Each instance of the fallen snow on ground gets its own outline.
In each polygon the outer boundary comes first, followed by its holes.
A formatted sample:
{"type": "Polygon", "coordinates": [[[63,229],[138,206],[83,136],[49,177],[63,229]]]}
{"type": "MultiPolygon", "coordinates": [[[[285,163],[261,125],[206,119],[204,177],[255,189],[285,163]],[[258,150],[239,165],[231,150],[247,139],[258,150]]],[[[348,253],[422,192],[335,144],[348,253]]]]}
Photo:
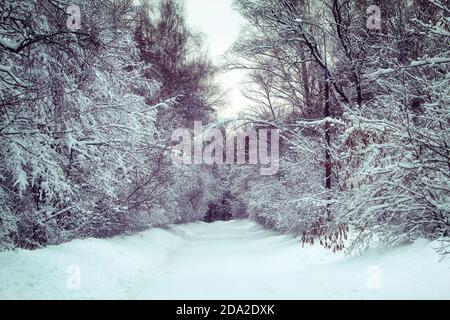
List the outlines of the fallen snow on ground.
{"type": "Polygon", "coordinates": [[[154,229],[132,236],[109,239],[83,239],[34,251],[20,250],[0,253],[0,298],[7,299],[93,298],[100,299],[114,298],[123,299],[333,299],[450,299],[450,265],[448,261],[439,262],[440,257],[435,253],[436,242],[418,240],[412,245],[384,251],[372,251],[357,257],[334,254],[317,245],[302,248],[297,239],[266,230],[247,220],[224,222],[198,223],[176,226],[168,230],[154,229]]]}

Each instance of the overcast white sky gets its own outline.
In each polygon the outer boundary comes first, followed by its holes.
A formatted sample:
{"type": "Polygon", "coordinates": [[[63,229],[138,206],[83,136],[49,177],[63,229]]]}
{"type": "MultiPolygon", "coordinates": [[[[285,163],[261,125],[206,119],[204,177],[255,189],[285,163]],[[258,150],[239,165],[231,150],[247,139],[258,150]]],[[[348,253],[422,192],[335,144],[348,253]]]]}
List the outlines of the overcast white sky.
{"type": "MultiPolygon", "coordinates": [[[[244,24],[244,20],[237,12],[232,9],[232,4],[233,0],[185,0],[188,23],[193,27],[206,35],[209,50],[215,62],[219,63],[221,57],[235,41],[238,37],[241,28],[244,24]]],[[[237,71],[233,71],[221,75],[220,80],[224,88],[229,91],[228,98],[230,105],[219,111],[219,116],[223,118],[231,116],[240,110],[245,107],[246,101],[242,95],[239,86],[242,79],[242,73],[237,71]]]]}

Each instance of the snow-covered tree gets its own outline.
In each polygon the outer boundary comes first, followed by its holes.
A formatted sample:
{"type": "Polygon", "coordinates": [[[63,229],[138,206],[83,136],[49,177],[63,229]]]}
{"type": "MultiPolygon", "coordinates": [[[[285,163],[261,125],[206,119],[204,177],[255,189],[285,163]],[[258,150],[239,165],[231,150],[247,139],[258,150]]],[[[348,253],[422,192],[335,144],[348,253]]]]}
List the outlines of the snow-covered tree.
{"type": "Polygon", "coordinates": [[[250,70],[247,94],[253,106],[252,114],[244,117],[252,122],[269,122],[281,129],[287,145],[282,156],[280,174],[253,182],[247,202],[251,216],[274,228],[303,236],[303,241],[310,242],[317,238],[327,247],[338,250],[343,248],[349,227],[358,234],[352,242],[350,249],[364,248],[374,240],[395,244],[421,237],[435,238],[448,236],[449,217],[448,98],[448,6],[439,1],[377,1],[382,13],[380,29],[367,28],[368,5],[365,1],[236,0],[236,7],[249,23],[246,32],[237,43],[231,53],[229,67],[250,70]],[[324,173],[315,175],[324,166],[324,173]]]}
{"type": "MultiPolygon", "coordinates": [[[[84,236],[108,236],[158,225],[201,218],[206,211],[207,196],[203,189],[208,183],[208,174],[195,167],[180,169],[171,165],[166,124],[157,120],[178,105],[177,96],[163,93],[168,85],[152,74],[154,65],[142,59],[135,33],[140,10],[131,0],[109,1],[7,1],[2,3],[0,30],[0,106],[0,181],[1,193],[0,238],[2,246],[18,246],[30,248],[84,236]],[[75,31],[68,27],[67,22],[71,15],[65,12],[70,5],[78,5],[81,15],[80,28],[75,31]]],[[[207,96],[200,90],[199,99],[207,96]]]]}

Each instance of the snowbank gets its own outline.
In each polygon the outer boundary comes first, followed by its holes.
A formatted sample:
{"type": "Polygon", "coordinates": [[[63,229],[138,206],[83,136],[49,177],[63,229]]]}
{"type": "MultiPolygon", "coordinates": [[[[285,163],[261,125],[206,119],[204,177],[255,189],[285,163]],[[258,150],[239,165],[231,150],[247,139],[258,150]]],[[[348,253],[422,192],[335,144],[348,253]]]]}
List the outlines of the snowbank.
{"type": "Polygon", "coordinates": [[[148,276],[159,267],[170,260],[171,256],[185,244],[184,239],[172,231],[167,231],[160,229],[153,229],[131,236],[116,237],[109,239],[88,239],[76,240],[63,244],[32,251],[22,249],[8,252],[0,252],[0,299],[76,299],[85,298],[106,299],[129,296],[132,290],[138,286],[140,281],[148,276]]]}

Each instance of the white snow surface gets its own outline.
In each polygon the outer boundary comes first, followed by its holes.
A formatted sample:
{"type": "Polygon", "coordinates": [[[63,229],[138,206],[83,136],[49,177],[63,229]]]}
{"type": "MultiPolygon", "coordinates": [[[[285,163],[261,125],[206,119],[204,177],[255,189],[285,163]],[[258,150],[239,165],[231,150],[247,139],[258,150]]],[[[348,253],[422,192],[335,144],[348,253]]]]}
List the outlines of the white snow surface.
{"type": "Polygon", "coordinates": [[[382,251],[372,250],[360,256],[348,256],[342,253],[334,254],[318,245],[301,247],[298,239],[267,230],[248,220],[234,220],[207,224],[201,222],[175,226],[167,230],[153,229],[135,235],[103,239],[84,239],[32,251],[20,250],[0,252],[0,299],[268,299],[450,299],[450,259],[442,260],[434,249],[439,243],[421,239],[410,245],[382,251]],[[79,270],[79,286],[67,285],[74,275],[73,270],[79,270]]]}

